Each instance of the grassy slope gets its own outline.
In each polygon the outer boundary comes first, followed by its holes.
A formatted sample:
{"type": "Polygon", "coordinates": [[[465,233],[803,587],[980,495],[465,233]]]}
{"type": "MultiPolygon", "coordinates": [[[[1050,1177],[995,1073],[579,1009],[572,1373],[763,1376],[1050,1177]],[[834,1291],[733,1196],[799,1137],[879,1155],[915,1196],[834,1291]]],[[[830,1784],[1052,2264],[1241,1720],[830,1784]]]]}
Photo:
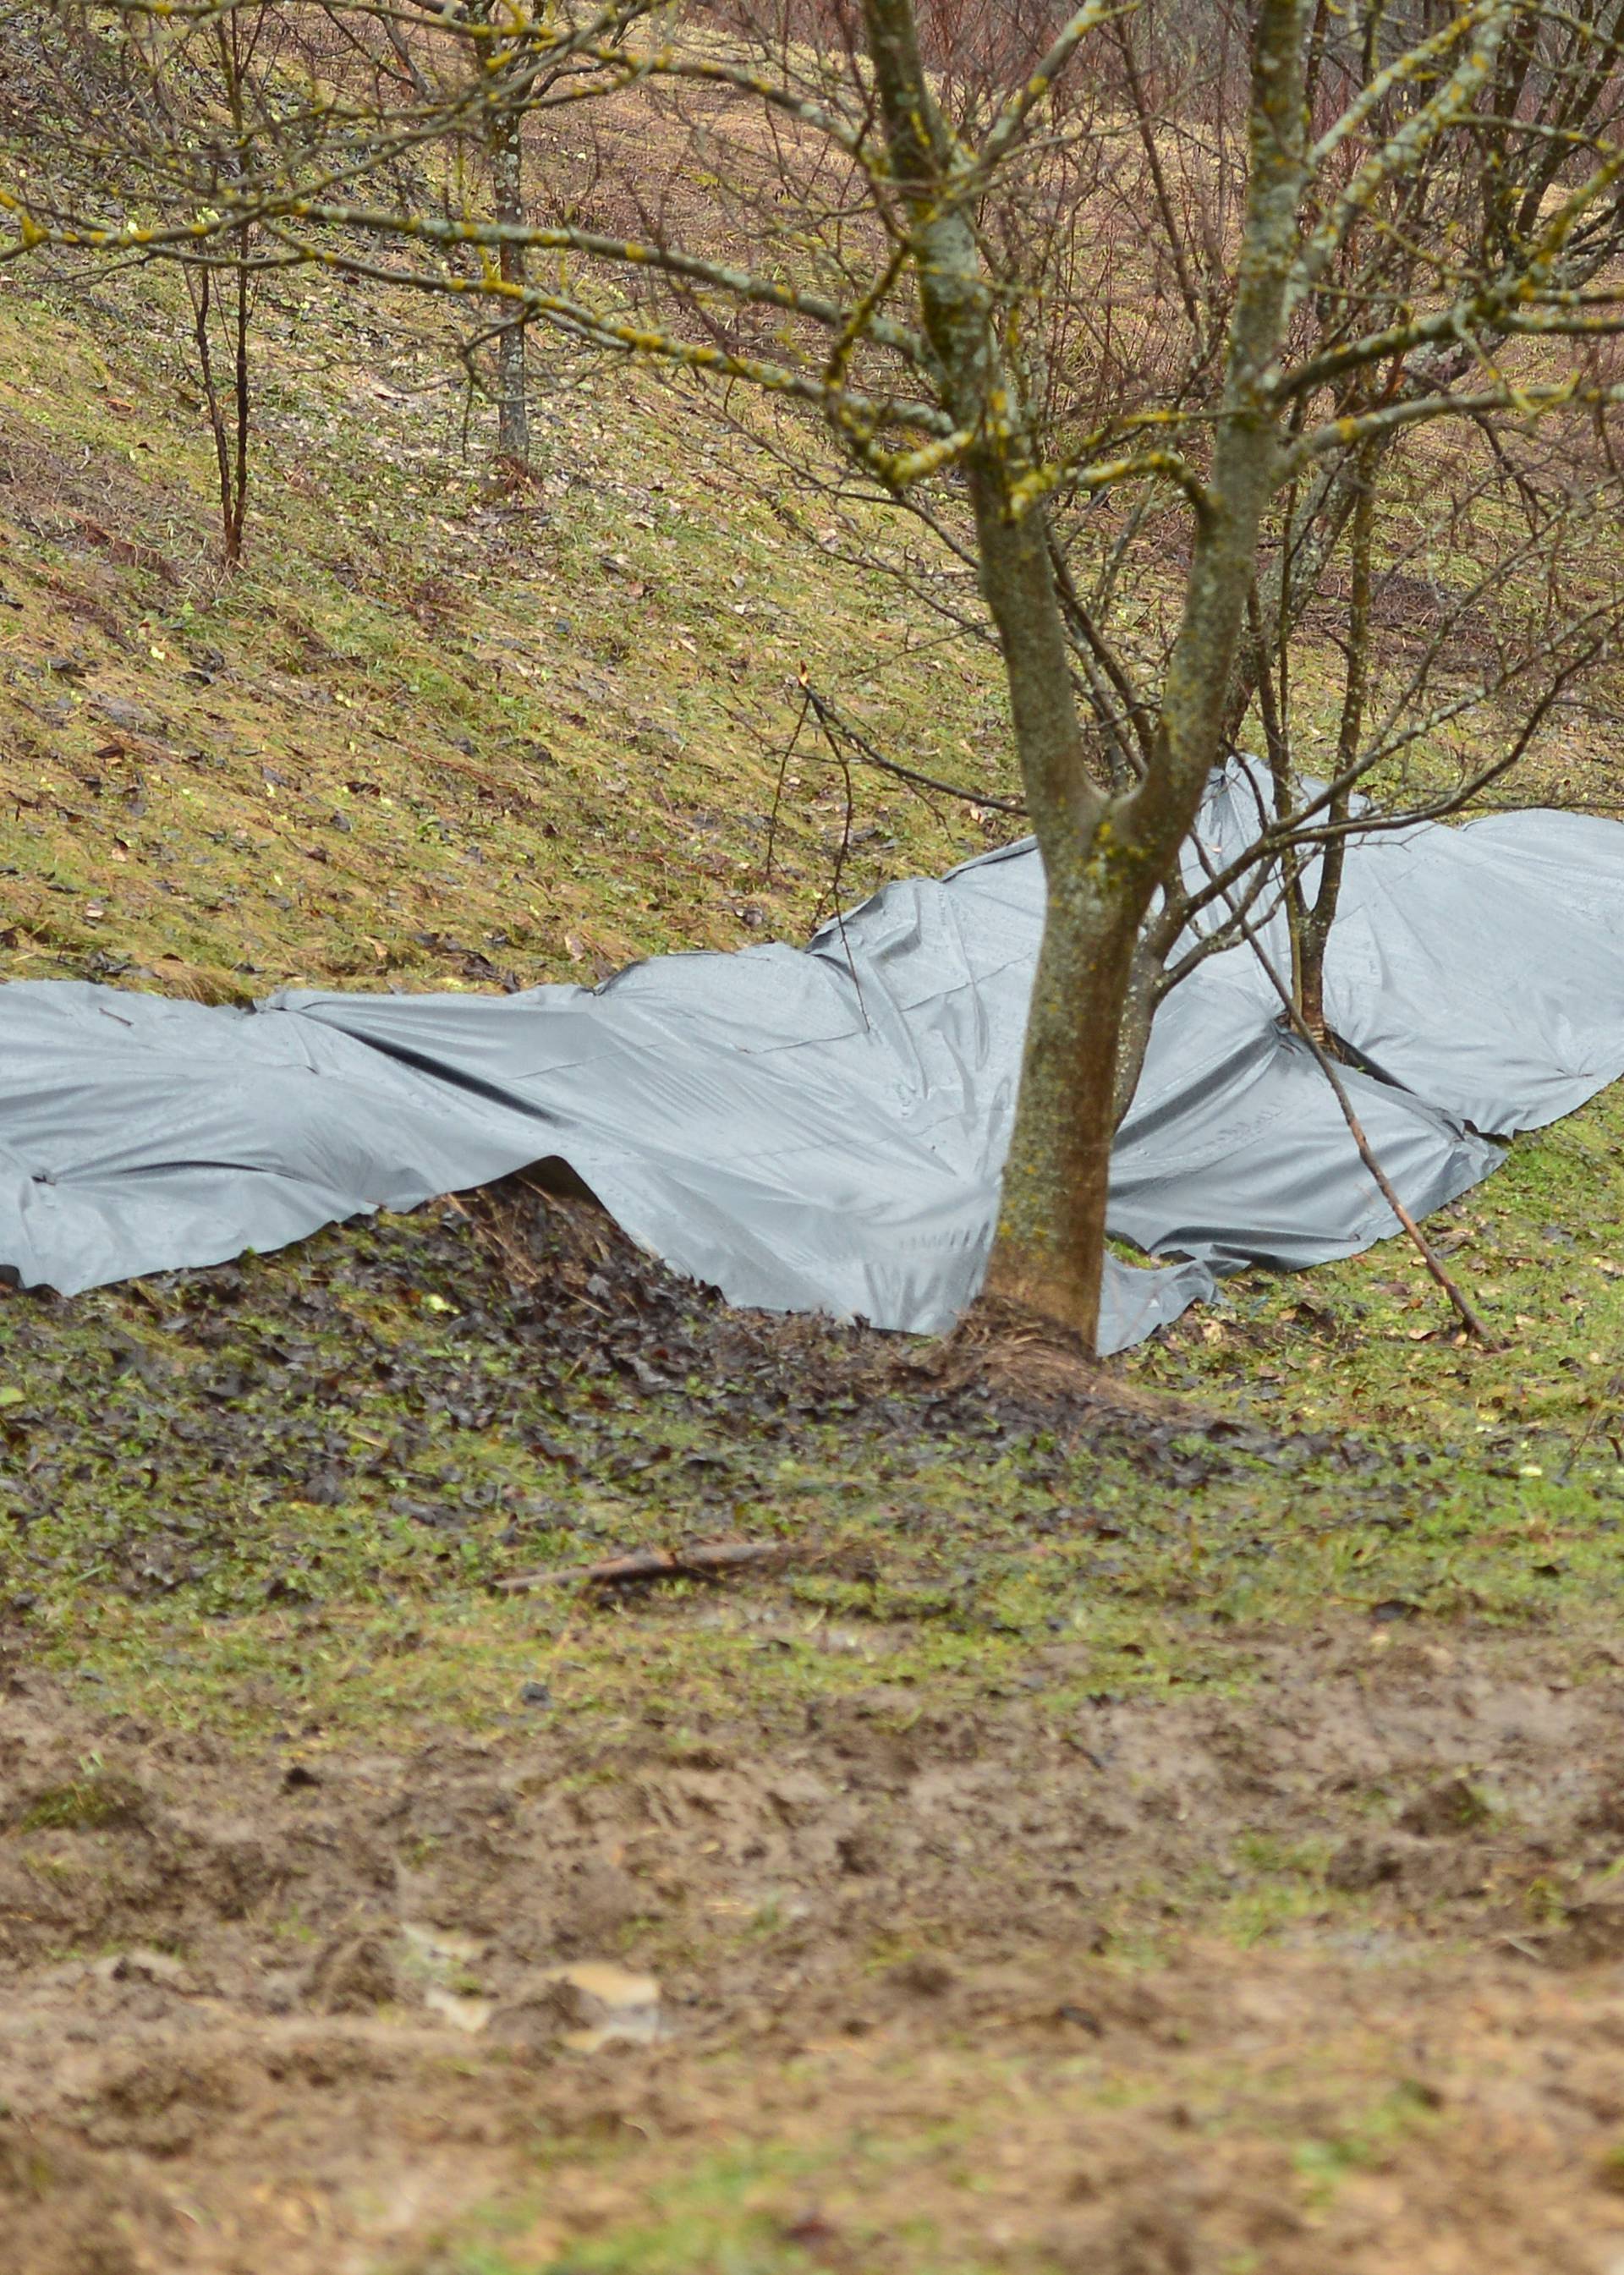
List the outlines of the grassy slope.
{"type": "MultiPolygon", "coordinates": [[[[544,1636],[570,1629],[547,1604],[493,1604],[486,1585],[510,1571],[717,1533],[820,1534],[857,1556],[870,1577],[797,1579],[792,1595],[872,1620],[901,1621],[906,1679],[992,1692],[1060,1624],[1091,1647],[1084,1687],[1244,1680],[1244,1658],[1210,1650],[1216,1631],[1393,1604],[1438,1617],[1589,1629],[1613,1615],[1624,1502],[1618,1351],[1624,1347],[1624,1113],[1616,1099],[1520,1153],[1485,1195],[1449,1213],[1462,1249],[1492,1265],[1510,1342],[1499,1355],[1463,1349],[1394,1247],[1298,1281],[1241,1281],[1219,1315],[1197,1315],[1124,1372],[1296,1441],[1215,1456],[1170,1431],[1171,1452],[1037,1441],[958,1422],[922,1438],[880,1407],[790,1419],[736,1381],[686,1372],[650,1390],[624,1363],[536,1349],[457,1208],[323,1235],[225,1283],[198,1274],[92,1295],[60,1310],[19,1300],[0,1313],[0,1432],[15,1460],[9,1494],[21,1526],[0,1548],[0,1586],[21,1599],[51,1656],[143,1710],[254,1730],[291,1712],[320,1743],[419,1713],[500,1723],[544,1636]],[[1132,1545],[1103,1552],[1090,1528],[1054,1530],[1055,1510],[1106,1520],[1132,1545]],[[399,1665],[355,1682],[401,1630],[412,1640],[399,1665]]],[[[574,1670],[588,1712],[625,1712],[659,1666],[676,1700],[702,1712],[743,1683],[760,1712],[798,1712],[801,1684],[862,1682],[863,1661],[738,1658],[750,1616],[694,1627],[655,1617],[628,1657],[610,1634],[574,1670]]]]}
{"type": "MultiPolygon", "coordinates": [[[[996,699],[978,661],[937,650],[884,576],[831,562],[824,547],[871,537],[872,518],[830,504],[807,517],[774,495],[767,463],[652,379],[619,375],[598,396],[559,395],[539,415],[539,486],[502,497],[459,446],[463,405],[412,314],[291,283],[260,317],[263,427],[248,566],[229,581],[212,565],[211,455],[185,370],[151,344],[177,329],[172,279],[135,277],[76,315],[11,288],[1,298],[0,726],[9,790],[0,824],[5,977],[114,971],[210,996],[250,997],[284,979],[417,986],[587,976],[666,948],[735,944],[774,930],[798,938],[827,896],[845,803],[840,780],[809,744],[789,765],[774,878],[765,876],[767,828],[800,665],[869,717],[899,756],[942,753],[969,779],[1007,789],[996,699]]],[[[987,842],[964,817],[868,786],[846,891],[904,867],[938,867],[987,842]]]]}
{"type": "MultiPolygon", "coordinates": [[[[110,972],[133,983],[252,995],[284,979],[443,986],[578,973],[634,954],[804,928],[827,892],[842,797],[815,763],[797,764],[779,885],[763,888],[760,842],[800,659],[866,704],[899,752],[1000,778],[994,695],[960,659],[900,652],[917,634],[887,580],[825,559],[816,546],[760,495],[761,462],[713,428],[677,448],[673,403],[646,379],[550,404],[540,490],[507,521],[452,442],[444,398],[405,395],[437,368],[402,312],[289,296],[265,321],[268,412],[252,565],[230,583],[209,569],[208,452],[178,380],[150,347],[160,283],[137,279],[87,318],[10,292],[0,303],[5,417],[4,746],[11,797],[0,812],[5,977],[110,972]]],[[[1462,1349],[1409,1251],[1394,1244],[1298,1281],[1256,1274],[1124,1365],[1129,1377],[1278,1427],[1356,1428],[1426,1448],[1427,1474],[1395,1521],[1384,1485],[1368,1529],[1343,1472],[1328,1470],[1306,1529],[1303,1479],[1250,1470],[1167,1517],[1164,1492],[1126,1470],[1111,1490],[1147,1524],[1179,1571],[1173,1600],[1271,1616],[1392,1595],[1538,1618],[1610,1581],[1624,1300],[1624,1104],[1609,1099],[1518,1149],[1507,1169],[1448,1213],[1456,1260],[1507,1336],[1502,1355],[1462,1349]],[[1218,1532],[1243,1517],[1259,1553],[1206,1555],[1207,1501],[1218,1532]]],[[[499,1518],[459,1526],[457,1554],[382,1514],[407,1486],[377,1462],[337,1504],[251,1492],[157,1419],[144,1427],[146,1468],[130,1470],[123,1434],[64,1476],[48,1523],[4,1553],[64,1655],[192,1712],[228,1711],[215,1678],[251,1660],[311,1691],[323,1729],[421,1704],[492,1712],[530,1645],[476,1591],[494,1567],[568,1546],[530,1523],[517,1551],[495,1548],[499,1518]],[[257,1606],[289,1555],[320,1562],[324,1616],[364,1639],[375,1619],[428,1617],[452,1656],[416,1655],[400,1682],[359,1690],[302,1659],[299,1616],[257,1606]],[[209,1553],[123,1593],[85,1588],[87,1548],[129,1544],[184,1507],[209,1553]],[[172,1674],[155,1674],[154,1642],[173,1630],[172,1674]]],[[[434,1408],[433,1378],[458,1349],[458,1320],[419,1301],[419,1227],[338,1232],[253,1269],[264,1301],[233,1311],[266,1434],[306,1428],[264,1356],[289,1305],[327,1321],[334,1367],[357,1330],[402,1356],[407,1387],[366,1394],[374,1436],[434,1408]]],[[[57,1320],[22,1304],[0,1319],[13,1447],[34,1415],[72,1439],[98,1411],[110,1372],[137,1386],[129,1420],[185,1410],[182,1297],[128,1289],[90,1296],[57,1320]],[[174,1396],[156,1399],[128,1349],[153,1348],[174,1396]]],[[[956,1447],[920,1457],[921,1491],[956,1524],[1015,1523],[1053,1501],[1053,1480],[956,1447]]],[[[864,783],[850,881],[940,864],[970,849],[963,819],[864,783]]],[[[498,1477],[511,1500],[536,1467],[502,1404],[487,1421],[434,1417],[433,1478],[498,1477]]],[[[753,1474],[736,1516],[796,1522],[844,1471],[841,1433],[813,1447],[804,1495],[753,1474]]],[[[651,1502],[609,1494],[601,1537],[626,1544],[703,1520],[668,1490],[651,1502]]],[[[1031,1612],[1052,1584],[1083,1625],[1117,1618],[1112,1586],[1075,1606],[1066,1553],[1054,1550],[1031,1612]]],[[[623,1397],[615,1428],[630,1440],[673,1426],[660,1401],[623,1397]]],[[[724,1643],[676,1628],[668,1642],[702,1686],[724,1643]]],[[[895,1511],[884,1493],[850,1508],[851,1521],[888,1535],[895,1511]]],[[[1159,1599],[1142,1561],[1123,1583],[1139,1617],[1159,1599]]],[[[569,1419],[572,1387],[514,1385],[569,1419]]],[[[1020,1571],[998,1578],[997,1600],[1037,1585],[1020,1571]]],[[[965,1679],[983,1679],[980,1630],[965,1679]]]]}
{"type": "MultiPolygon", "coordinates": [[[[509,1727],[521,1683],[543,1679],[572,1725],[612,1744],[651,1710],[676,1729],[744,1714],[770,1737],[820,1697],[885,1685],[920,1712],[1011,1696],[1058,1638],[1078,1646],[1076,1676],[1045,1674],[1046,1712],[1085,1694],[1246,1689],[1259,1636],[1372,1611],[1561,1634],[1587,1681],[1586,1645],[1614,1622],[1620,1495],[1618,1352],[1624,1348],[1624,1103],[1612,1099],[1520,1147],[1501,1175],[1449,1213],[1457,1259],[1510,1338],[1502,1356],[1462,1349],[1407,1256],[1393,1247],[1294,1281],[1251,1276],[1122,1372],[1242,1418],[1333,1434],[1303,1446],[1057,1445],[987,1425],[918,1438],[875,1410],[796,1420],[752,1408],[748,1384],[691,1378],[662,1389],[533,1347],[455,1210],[335,1232],[244,1270],[50,1303],[0,1300],[0,1587],[37,1651],[109,1708],[223,1729],[253,1749],[277,1732],[312,1754],[379,1731],[509,1727]],[[486,1592],[502,1571],[690,1533],[796,1532],[812,1523],[843,1550],[833,1567],[699,1602],[683,1592],[604,1618],[486,1592]]],[[[208,457],[135,313],[75,318],[11,293],[0,304],[4,640],[0,969],[8,977],[98,972],[215,995],[256,994],[292,975],[336,984],[492,984],[475,956],[524,979],[591,972],[635,953],[801,930],[824,892],[841,800],[810,763],[796,788],[789,871],[764,888],[760,835],[800,658],[865,700],[894,749],[998,779],[995,701],[971,669],[902,651],[907,614],[884,580],[826,567],[760,494],[760,468],[722,436],[701,462],[671,447],[669,404],[648,381],[551,406],[540,495],[485,503],[441,398],[397,399],[385,364],[427,351],[352,306],[280,318],[254,562],[229,586],[208,571],[208,457]]],[[[721,2159],[569,2265],[698,2271],[743,2220],[752,2167],[721,2159]]],[[[1326,1901],[1316,1863],[1238,1848],[1221,1890],[1182,1892],[1200,1931],[1250,1943],[1326,1901]]],[[[857,881],[961,855],[965,825],[867,789],[857,881]]],[[[1111,1923],[1122,1951],[1153,1963],[1167,1891],[1148,1887],[1111,1923]]],[[[453,2255],[459,2270],[540,2265],[492,2241],[453,2255]]],[[[761,2245],[751,2269],[804,2264],[761,2245]]]]}

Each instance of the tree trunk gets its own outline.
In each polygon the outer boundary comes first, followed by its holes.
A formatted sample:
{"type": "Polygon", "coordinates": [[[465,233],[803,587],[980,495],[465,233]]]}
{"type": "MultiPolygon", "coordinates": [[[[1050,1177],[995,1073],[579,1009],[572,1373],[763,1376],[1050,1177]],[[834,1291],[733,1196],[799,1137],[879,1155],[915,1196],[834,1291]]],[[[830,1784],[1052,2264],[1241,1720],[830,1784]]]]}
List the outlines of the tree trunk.
{"type": "Polygon", "coordinates": [[[1110,803],[1090,775],[1071,684],[1069,661],[1041,507],[1013,518],[1000,463],[984,457],[971,466],[983,592],[998,631],[1023,777],[1045,865],[1047,908],[1025,1039],[1020,1093],[987,1281],[988,1291],[1071,1328],[1091,1349],[1097,1339],[1110,1153],[1117,1120],[1117,1049],[1140,918],[1158,880],[1149,877],[1140,896],[1115,855],[1109,828],[1110,803]]]}
{"type": "Polygon", "coordinates": [[[1118,1120],[1117,1047],[1137,926],[1103,903],[1077,863],[1046,863],[1047,913],[1026,1030],[1017,1115],[1004,1172],[999,1223],[986,1282],[988,1291],[1070,1328],[1091,1350],[1097,1343],[1111,1153],[1118,1120]]]}
{"type": "MultiPolygon", "coordinates": [[[[517,318],[501,331],[497,339],[499,455],[517,466],[529,466],[531,448],[526,389],[525,333],[517,318]]],[[[499,224],[522,224],[525,217],[524,207],[521,123],[517,119],[502,124],[492,151],[495,218],[499,224]]],[[[499,249],[500,274],[504,283],[522,285],[525,276],[525,253],[521,246],[504,242],[499,249]]]]}
{"type": "Polygon", "coordinates": [[[1205,503],[1198,517],[1182,620],[1164,684],[1159,729],[1152,766],[1137,787],[1106,801],[1088,790],[1081,763],[1064,767],[1049,718],[1061,699],[1045,663],[1049,617],[1062,634],[1050,578],[1000,607],[1001,548],[989,513],[978,508],[984,586],[1002,639],[1023,766],[1049,882],[1048,911],[989,1287],[1072,1327],[1091,1345],[1096,1340],[1111,1144],[1118,1113],[1120,1045],[1137,1038],[1138,1021],[1124,1021],[1141,923],[1157,888],[1172,871],[1216,759],[1256,568],[1258,529],[1278,472],[1278,433],[1265,388],[1279,345],[1303,178],[1304,52],[1313,0],[1263,0],[1255,35],[1250,178],[1223,398],[1205,503]],[[1051,685],[1046,706],[1020,686],[1027,671],[1051,685]],[[1023,736],[1023,714],[1038,732],[1023,736]]]}
{"type": "Polygon", "coordinates": [[[981,586],[999,633],[1024,788],[1044,861],[1049,895],[988,1289],[1072,1329],[1091,1349],[1097,1340],[1110,1152],[1122,1100],[1119,1044],[1142,1054],[1144,1019],[1123,1019],[1138,973],[1139,930],[1155,893],[1175,864],[1215,758],[1256,560],[1259,523],[1279,469],[1277,427],[1266,386],[1280,340],[1303,172],[1303,68],[1313,0],[1261,0],[1255,35],[1250,178],[1211,480],[1198,512],[1182,617],[1165,682],[1159,732],[1144,779],[1110,796],[1091,779],[1042,507],[1022,489],[1034,451],[1016,381],[1002,352],[1000,310],[959,184],[958,155],[921,64],[911,0],[865,0],[868,37],[891,171],[910,212],[923,315],[956,424],[982,436],[965,461],[976,523],[981,586]]]}

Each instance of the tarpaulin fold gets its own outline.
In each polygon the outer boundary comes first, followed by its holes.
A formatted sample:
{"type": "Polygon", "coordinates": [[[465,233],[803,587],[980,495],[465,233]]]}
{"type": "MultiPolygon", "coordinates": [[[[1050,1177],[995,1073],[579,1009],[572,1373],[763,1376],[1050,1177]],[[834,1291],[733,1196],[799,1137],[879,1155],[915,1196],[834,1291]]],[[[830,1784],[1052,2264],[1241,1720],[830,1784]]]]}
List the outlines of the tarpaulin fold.
{"type": "MultiPolygon", "coordinates": [[[[72,1293],[131,1276],[272,1249],[367,1208],[404,1208],[548,1159],[568,1164],[638,1243],[741,1304],[863,1317],[887,1328],[940,1331],[971,1301],[985,1274],[1045,899],[1041,864],[1030,841],[970,862],[940,880],[893,882],[797,949],[780,944],[649,960],[593,988],[552,985],[506,997],[285,992],[251,1010],[213,1008],[77,981],[0,986],[0,1267],[20,1282],[72,1293]]],[[[1343,1074],[1372,1144],[1407,1207],[1424,1214],[1492,1171],[1507,1135],[1560,1116],[1624,1071],[1624,825],[1537,811],[1370,835],[1351,843],[1326,975],[1328,1021],[1371,1070],[1343,1074]]],[[[1318,1064],[1282,1025],[1268,977],[1244,943],[1209,956],[1163,1004],[1112,1165],[1111,1229],[1163,1263],[1110,1265],[1100,1347],[1133,1343],[1248,1263],[1296,1266],[1356,1251],[1395,1229],[1318,1064]]],[[[1193,879],[1243,846],[1258,822],[1245,774],[1216,781],[1185,861],[1193,879]]],[[[1284,966],[1283,924],[1264,926],[1265,952],[1284,966]]]]}

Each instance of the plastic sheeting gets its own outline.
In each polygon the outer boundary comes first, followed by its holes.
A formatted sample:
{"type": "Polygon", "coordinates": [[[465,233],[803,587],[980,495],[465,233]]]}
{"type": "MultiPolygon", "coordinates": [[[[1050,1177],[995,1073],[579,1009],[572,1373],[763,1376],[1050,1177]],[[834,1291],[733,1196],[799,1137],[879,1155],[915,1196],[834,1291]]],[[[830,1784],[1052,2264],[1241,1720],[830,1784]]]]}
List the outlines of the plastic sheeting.
{"type": "MultiPolygon", "coordinates": [[[[659,958],[592,988],[549,986],[509,997],[284,993],[251,1011],[216,1009],[72,982],[0,986],[0,1266],[22,1284],[72,1292],[138,1274],[269,1250],[367,1208],[404,1208],[544,1160],[567,1163],[640,1244],[741,1304],[862,1316],[886,1328],[940,1331],[964,1308],[984,1275],[1044,904],[1041,864],[1028,841],[933,880],[893,883],[798,950],[781,945],[659,958]]],[[[1554,1120],[1624,1071],[1624,825],[1530,812],[1356,841],[1327,963],[1327,1017],[1375,1072],[1346,1076],[1369,1135],[1405,1204],[1420,1215],[1488,1175],[1502,1154],[1494,1137],[1554,1120]]],[[[1314,1060],[1281,1026],[1269,981],[1245,945],[1210,957],[1164,1004],[1114,1158],[1111,1228],[1165,1264],[1110,1266],[1100,1347],[1133,1343],[1247,1263],[1296,1266],[1356,1251],[1395,1229],[1314,1060]]],[[[1210,856],[1235,850],[1255,823],[1243,777],[1216,783],[1197,830],[1210,856]]]]}

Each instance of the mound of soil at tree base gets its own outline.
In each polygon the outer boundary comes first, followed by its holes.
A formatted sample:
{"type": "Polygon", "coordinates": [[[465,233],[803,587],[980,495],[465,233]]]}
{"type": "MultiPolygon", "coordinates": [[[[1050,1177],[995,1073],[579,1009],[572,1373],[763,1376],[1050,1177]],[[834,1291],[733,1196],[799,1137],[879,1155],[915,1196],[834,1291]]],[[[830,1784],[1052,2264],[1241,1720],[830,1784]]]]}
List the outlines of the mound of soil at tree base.
{"type": "MultiPolygon", "coordinates": [[[[1028,1477],[1058,1470],[1077,1442],[1124,1456],[1168,1488],[1194,1487],[1231,1473],[1238,1460],[1263,1462],[1286,1476],[1327,1459],[1348,1471],[1368,1471],[1396,1457],[1346,1432],[1279,1432],[1137,1389],[1114,1362],[1089,1358],[1073,1338],[1010,1306],[982,1297],[947,1337],[908,1338],[819,1317],[738,1309],[639,1249],[589,1196],[570,1194],[525,1173],[445,1205],[434,1233],[454,1241],[465,1225],[479,1253],[457,1270],[455,1282],[472,1336],[516,1338],[548,1372],[628,1382],[701,1413],[724,1440],[730,1427],[786,1447],[832,1422],[850,1429],[854,1445],[875,1448],[945,1440],[1016,1454],[1028,1477]]],[[[720,1511],[731,1506],[736,1490],[724,1462],[717,1461],[709,1496],[720,1511]]],[[[189,1275],[203,1293],[215,1275],[189,1275]]],[[[603,1474],[616,1475],[616,1455],[607,1454],[603,1474]]]]}
{"type": "MultiPolygon", "coordinates": [[[[695,1536],[734,1531],[741,1488],[771,1455],[827,1443],[831,1425],[868,1452],[911,1457],[924,1441],[960,1440],[985,1455],[1008,1449],[1033,1480],[1059,1472],[1079,1434],[1175,1488],[1226,1475],[1243,1458],[1287,1472],[1326,1456],[1352,1470],[1378,1459],[1355,1439],[1311,1434],[1282,1435],[1140,1394],[1119,1375],[1023,1322],[979,1305],[951,1338],[907,1339],[814,1318],[739,1311],[638,1249],[596,1205],[519,1178],[393,1220],[365,1221],[262,1272],[230,1265],[140,1282],[140,1308],[159,1324],[145,1342],[116,1327],[98,1357],[114,1374],[125,1369],[144,1436],[184,1449],[190,1469],[250,1481],[238,1509],[213,1509],[163,1552],[164,1509],[147,1509],[113,1556],[120,1585],[136,1592],[205,1576],[215,1531],[251,1530],[287,1498],[330,1504],[355,1484],[359,1457],[350,1425],[374,1428],[368,1399],[387,1401],[394,1441],[369,1467],[404,1470],[434,1417],[470,1432],[502,1428],[550,1471],[646,1494],[676,1471],[695,1536]],[[628,1444],[617,1409],[629,1398],[701,1429],[701,1446],[628,1444]],[[406,1295],[444,1326],[436,1339],[370,1327],[374,1300],[393,1306],[406,1295]],[[569,1385],[570,1440],[556,1432],[552,1386],[569,1385]]],[[[58,1402],[29,1410],[26,1461],[6,1478],[0,1502],[24,1525],[50,1512],[59,1477],[82,1457],[87,1412],[70,1384],[58,1402]]],[[[53,1369],[61,1325],[76,1318],[73,1300],[0,1292],[11,1347],[53,1369]]],[[[444,1478],[432,1497],[397,1494],[396,1514],[451,1536],[475,1511],[481,1484],[463,1509],[444,1478]]]]}
{"type": "Polygon", "coordinates": [[[1039,1430],[1113,1430],[1152,1457],[1196,1428],[1212,1439],[1279,1443],[1245,1427],[1137,1393],[1109,1364],[1091,1360],[1072,1339],[1009,1307],[982,1298],[945,1338],[903,1337],[814,1314],[785,1314],[734,1307],[714,1289],[695,1284],[638,1247],[590,1197],[525,1172],[448,1205],[465,1213],[495,1271],[502,1324],[556,1361],[593,1372],[620,1372],[650,1389],[700,1394],[714,1413],[785,1424],[860,1415],[865,1433],[998,1432],[1025,1437],[1039,1430]]]}
{"type": "MultiPolygon", "coordinates": [[[[528,2207],[511,2264],[558,2269],[718,2161],[759,2171],[749,2203],[761,2265],[919,2271],[956,2264],[1113,2275],[1479,2269],[1488,2275],[1607,2275],[1624,2257],[1616,2151],[1624,2130],[1624,1908],[1603,1875],[1624,1840],[1624,1684],[1605,1656],[1576,1684],[1553,1647],[1481,1635],[1431,1641],[1353,1627],[1233,1644],[1258,1680],[1233,1697],[1102,1698],[1056,1719],[1043,1690],[1067,1673],[1066,1646],[1038,1658],[1021,1695],[947,1712],[880,1682],[770,1732],[742,1716],[673,1728],[655,1701],[636,1726],[594,1729],[558,1706],[490,1738],[311,1751],[294,1732],[244,1760],[208,1738],[87,1713],[13,1651],[0,1682],[0,2209],[8,2275],[310,2275],[454,2267],[444,2224],[494,2192],[528,2207]],[[1250,1947],[1225,1908],[1238,1849],[1296,1861],[1294,1905],[1250,1947]]],[[[736,2197],[721,2184],[684,2216],[725,2243],[736,2197]]]]}

